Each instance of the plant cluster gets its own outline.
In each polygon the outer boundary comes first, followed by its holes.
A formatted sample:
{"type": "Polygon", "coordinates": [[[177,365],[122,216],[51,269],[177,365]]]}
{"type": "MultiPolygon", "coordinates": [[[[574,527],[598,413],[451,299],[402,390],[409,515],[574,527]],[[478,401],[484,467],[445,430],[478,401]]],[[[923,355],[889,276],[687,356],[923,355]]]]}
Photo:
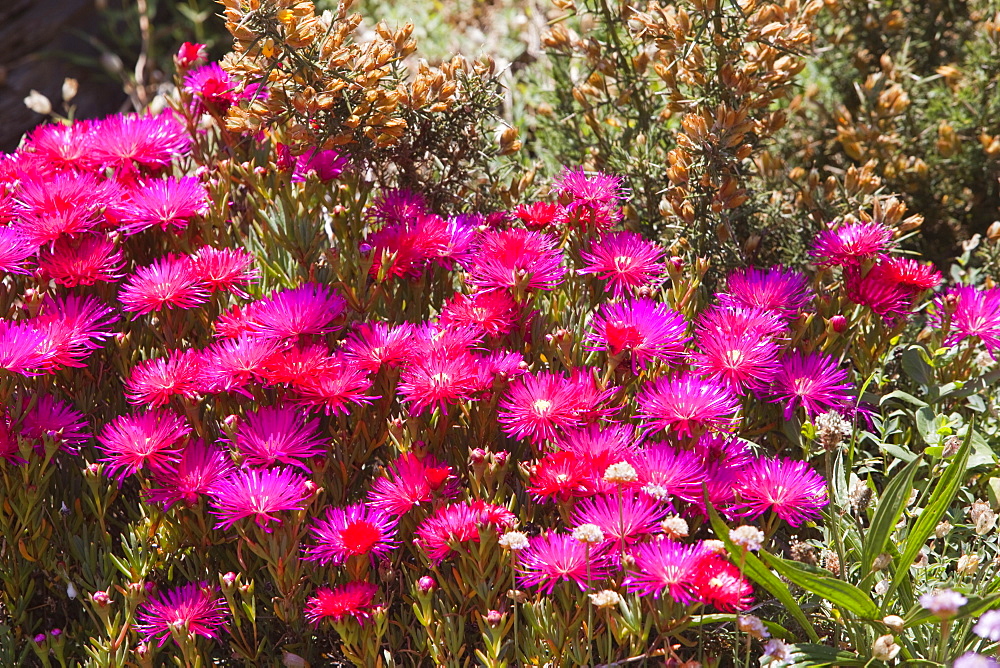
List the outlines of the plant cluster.
{"type": "MultiPolygon", "coordinates": [[[[488,67],[453,63],[406,74],[401,58],[414,50],[406,27],[359,42],[347,7],[321,15],[305,0],[226,0],[226,15],[237,46],[221,63],[207,63],[201,45],[185,44],[176,55],[178,92],[170,111],[40,126],[0,168],[0,662],[106,666],[311,665],[674,665],[869,666],[898,664],[990,666],[1000,645],[999,417],[1000,290],[966,250],[947,278],[901,246],[919,221],[882,191],[876,163],[844,170],[838,216],[807,241],[808,264],[728,269],[731,256],[678,241],[668,247],[627,228],[642,199],[611,173],[564,166],[542,197],[524,198],[525,178],[502,192],[487,154],[516,149],[513,133],[469,159],[453,131],[484,140],[475,94],[494,85],[488,67]]],[[[806,40],[811,11],[794,5],[701,6],[692,18],[658,6],[631,16],[630,31],[656,37],[658,77],[700,87],[692,54],[736,43],[733,31],[758,31],[717,70],[746,83],[684,110],[685,166],[697,179],[669,180],[685,193],[669,214],[684,222],[684,203],[696,202],[693,223],[732,243],[739,204],[719,198],[727,177],[740,189],[738,152],[781,124],[773,108],[799,66],[768,51],[779,39],[806,40]],[[758,81],[757,56],[780,72],[758,81]]]]}

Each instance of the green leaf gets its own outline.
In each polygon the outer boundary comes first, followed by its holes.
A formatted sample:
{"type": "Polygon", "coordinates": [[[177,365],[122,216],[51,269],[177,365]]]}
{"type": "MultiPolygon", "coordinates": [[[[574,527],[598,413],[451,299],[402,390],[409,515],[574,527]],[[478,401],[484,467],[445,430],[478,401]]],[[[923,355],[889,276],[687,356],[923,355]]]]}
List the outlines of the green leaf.
{"type": "Polygon", "coordinates": [[[883,606],[888,606],[893,594],[903,581],[909,574],[910,566],[953,500],[964,478],[970,453],[975,422],[973,417],[961,448],[940,478],[927,504],[922,510],[909,533],[898,561],[895,562],[896,567],[892,582],[885,596],[883,606]]]}
{"type": "Polygon", "coordinates": [[[903,512],[910,495],[914,478],[922,460],[918,456],[901,471],[891,477],[889,484],[885,487],[872,518],[870,527],[864,538],[864,545],[862,553],[861,573],[864,578],[870,573],[875,559],[885,550],[894,528],[903,512]]]}
{"type": "Polygon", "coordinates": [[[853,585],[831,575],[827,575],[818,569],[810,570],[797,563],[770,554],[762,550],[759,556],[765,563],[791,582],[852,613],[863,619],[875,619],[880,617],[879,608],[865,592],[853,585]]]}
{"type": "Polygon", "coordinates": [[[880,405],[883,405],[887,403],[892,399],[899,399],[918,407],[927,407],[927,403],[901,390],[896,390],[883,396],[880,401],[880,405]]]}
{"type": "Polygon", "coordinates": [[[930,364],[926,352],[922,346],[912,346],[904,352],[901,358],[901,365],[904,372],[913,380],[922,385],[931,385],[933,382],[933,369],[930,364]]]}
{"type": "Polygon", "coordinates": [[[856,654],[837,650],[829,646],[816,644],[800,643],[789,647],[789,653],[787,661],[784,665],[794,668],[837,666],[863,666],[867,664],[867,659],[856,654]]]}
{"type": "Polygon", "coordinates": [[[738,563],[742,560],[744,573],[775,597],[803,628],[812,640],[818,642],[819,636],[785,584],[766,567],[753,553],[743,550],[734,544],[729,536],[729,527],[725,524],[709,501],[706,492],[705,499],[712,526],[717,538],[723,541],[729,552],[738,563]]]}

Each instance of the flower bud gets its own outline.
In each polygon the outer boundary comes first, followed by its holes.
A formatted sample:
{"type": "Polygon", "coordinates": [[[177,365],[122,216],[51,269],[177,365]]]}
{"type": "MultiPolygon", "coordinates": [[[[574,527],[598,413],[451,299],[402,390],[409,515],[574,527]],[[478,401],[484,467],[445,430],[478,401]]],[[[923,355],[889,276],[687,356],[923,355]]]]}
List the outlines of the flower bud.
{"type": "Polygon", "coordinates": [[[95,591],[91,596],[92,601],[96,605],[103,608],[109,606],[111,601],[109,594],[105,591],[95,591]]]}
{"type": "Polygon", "coordinates": [[[896,644],[892,635],[883,635],[876,639],[872,647],[872,656],[876,659],[885,662],[894,659],[901,649],[900,645],[896,644]]]}
{"type": "Polygon", "coordinates": [[[503,618],[503,614],[496,610],[489,610],[486,617],[486,620],[490,627],[495,628],[502,622],[503,618]]]}
{"type": "Polygon", "coordinates": [[[428,593],[436,588],[436,582],[433,577],[427,576],[422,576],[417,582],[417,586],[418,590],[422,593],[428,593]]]}

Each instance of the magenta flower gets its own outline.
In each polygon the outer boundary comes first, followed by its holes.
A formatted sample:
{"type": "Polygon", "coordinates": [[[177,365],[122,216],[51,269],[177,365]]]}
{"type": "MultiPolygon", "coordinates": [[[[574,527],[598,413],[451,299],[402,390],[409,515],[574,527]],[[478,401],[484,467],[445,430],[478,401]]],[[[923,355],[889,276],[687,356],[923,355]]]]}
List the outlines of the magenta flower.
{"type": "Polygon", "coordinates": [[[204,389],[210,392],[225,392],[234,391],[245,394],[247,385],[261,380],[267,363],[280,347],[277,340],[260,338],[245,334],[238,338],[216,342],[203,351],[202,381],[204,389]]]}
{"type": "Polygon", "coordinates": [[[319,181],[325,183],[337,178],[345,171],[349,164],[348,158],[340,155],[336,150],[324,150],[312,149],[297,156],[292,177],[292,182],[304,182],[310,174],[315,175],[319,181]]]}
{"type": "Polygon", "coordinates": [[[654,498],[663,499],[670,497],[676,497],[697,504],[702,504],[703,484],[708,480],[708,473],[704,464],[694,451],[676,449],[665,443],[651,444],[640,451],[634,459],[634,466],[638,475],[638,487],[654,498]]]}
{"type": "Polygon", "coordinates": [[[432,354],[427,357],[414,359],[401,373],[397,391],[409,405],[411,415],[417,415],[429,409],[439,408],[442,413],[447,413],[449,405],[469,399],[480,387],[480,374],[476,358],[467,352],[451,355],[440,353],[432,354]]]}
{"type": "Polygon", "coordinates": [[[206,246],[199,249],[192,259],[194,271],[211,292],[223,291],[232,293],[243,298],[249,297],[241,287],[257,279],[260,275],[253,266],[255,259],[253,255],[241,249],[227,248],[217,249],[206,246]]]}
{"type": "Polygon", "coordinates": [[[694,582],[694,589],[698,599],[704,603],[725,611],[745,610],[752,602],[752,588],[750,584],[741,574],[738,568],[721,557],[712,556],[703,559],[694,582]]]}
{"type": "Polygon", "coordinates": [[[646,299],[635,299],[613,304],[605,303],[591,321],[592,330],[587,337],[596,344],[593,349],[606,351],[613,356],[630,355],[633,371],[637,373],[637,367],[645,368],[656,360],[669,364],[682,359],[686,352],[686,344],[690,337],[686,336],[687,324],[682,315],[670,309],[665,305],[646,299]]]}
{"type": "Polygon", "coordinates": [[[606,545],[589,545],[575,539],[571,535],[552,532],[532,538],[528,547],[520,552],[517,565],[518,579],[523,586],[537,587],[541,593],[551,595],[557,585],[561,582],[574,582],[581,591],[608,577],[610,573],[609,561],[606,545]]]}
{"type": "Polygon", "coordinates": [[[849,371],[839,368],[835,359],[822,353],[791,352],[781,362],[781,367],[773,379],[769,393],[769,402],[784,404],[784,420],[791,420],[797,408],[802,407],[809,418],[829,410],[843,409],[850,405],[852,385],[847,381],[849,371]]]}
{"type": "Polygon", "coordinates": [[[553,289],[563,279],[562,253],[553,237],[540,232],[517,229],[499,231],[488,230],[482,234],[470,268],[467,273],[467,282],[479,290],[506,289],[524,291],[553,289]]]}
{"type": "Polygon", "coordinates": [[[184,419],[173,413],[155,408],[143,414],[120,416],[105,427],[99,438],[99,448],[106,456],[100,460],[108,463],[107,470],[110,477],[117,478],[120,484],[125,478],[134,474],[141,468],[148,467],[154,471],[163,471],[179,461],[183,440],[192,430],[184,419]]]}
{"type": "Polygon", "coordinates": [[[210,491],[212,512],[219,520],[215,528],[229,529],[242,519],[253,519],[257,525],[268,532],[270,522],[281,523],[278,513],[304,509],[309,503],[312,493],[307,486],[305,477],[287,468],[278,467],[264,470],[254,469],[242,469],[216,483],[210,491]]]}
{"type": "Polygon", "coordinates": [[[521,221],[527,229],[540,231],[553,230],[566,223],[566,209],[561,204],[554,202],[535,202],[528,204],[521,204],[512,212],[513,216],[521,221]]]}
{"type": "Polygon", "coordinates": [[[195,101],[195,107],[200,111],[213,110],[217,113],[225,111],[236,100],[236,83],[218,63],[212,62],[189,71],[184,77],[183,90],[193,97],[195,101]]]}
{"type": "Polygon", "coordinates": [[[61,444],[62,448],[68,452],[76,454],[78,447],[87,441],[89,436],[86,432],[88,426],[85,416],[68,403],[54,398],[48,395],[38,397],[34,404],[22,417],[21,436],[36,441],[36,449],[41,449],[46,438],[61,444]]]}
{"type": "Polygon", "coordinates": [[[647,433],[661,429],[676,433],[680,436],[698,436],[709,430],[730,430],[736,422],[735,414],[739,409],[739,401],[726,384],[718,380],[702,379],[690,374],[685,374],[672,379],[664,377],[644,385],[636,397],[639,408],[638,416],[647,422],[647,433]]]}
{"type": "Polygon", "coordinates": [[[244,458],[244,466],[269,467],[279,463],[294,466],[309,472],[309,468],[301,461],[325,453],[326,440],[318,434],[319,421],[307,417],[293,407],[262,407],[248,414],[236,429],[233,443],[244,458]]]}
{"type": "Polygon", "coordinates": [[[592,424],[583,429],[566,430],[558,444],[561,449],[570,454],[592,472],[593,483],[588,488],[593,487],[598,491],[607,493],[615,490],[617,486],[603,482],[603,475],[609,466],[624,461],[632,461],[638,453],[636,437],[632,425],[611,423],[602,427],[592,424]]]}
{"type": "Polygon", "coordinates": [[[371,508],[363,504],[355,504],[342,508],[328,508],[325,519],[317,519],[311,530],[317,544],[306,549],[307,557],[318,561],[322,564],[339,566],[344,564],[351,556],[368,556],[373,560],[387,554],[397,547],[399,543],[395,540],[396,530],[396,521],[387,513],[377,508],[371,508]]]}
{"type": "Polygon", "coordinates": [[[271,355],[264,361],[261,373],[267,385],[277,385],[294,386],[307,382],[307,379],[319,377],[334,370],[343,362],[330,354],[329,349],[324,345],[312,344],[294,346],[277,351],[271,355]]]}
{"type": "Polygon", "coordinates": [[[726,332],[699,330],[698,335],[699,350],[693,353],[696,369],[708,377],[716,378],[725,382],[738,394],[744,395],[751,389],[759,389],[768,385],[779,368],[778,356],[780,348],[772,339],[747,336],[735,336],[726,332]]]}
{"type": "Polygon", "coordinates": [[[354,362],[360,368],[370,373],[377,373],[383,365],[397,367],[409,358],[413,344],[414,328],[409,322],[394,326],[379,322],[358,323],[343,347],[344,356],[354,362]]]}
{"type": "Polygon", "coordinates": [[[205,186],[195,177],[169,178],[149,181],[130,192],[130,200],[119,214],[120,228],[125,235],[132,235],[157,225],[162,230],[170,229],[177,231],[185,229],[192,218],[207,215],[209,211],[209,197],[205,186]]]}
{"type": "Polygon", "coordinates": [[[133,320],[139,315],[170,308],[188,309],[197,307],[209,301],[207,287],[196,271],[191,258],[184,256],[168,255],[145,267],[140,268],[126,280],[119,294],[119,298],[125,311],[134,312],[133,320]]]}
{"type": "Polygon", "coordinates": [[[114,182],[100,181],[92,174],[69,172],[52,176],[28,178],[22,182],[17,193],[19,220],[18,230],[23,234],[28,242],[36,247],[54,242],[63,235],[76,236],[89,232],[101,222],[104,208],[121,198],[120,189],[114,182]]]}
{"type": "Polygon", "coordinates": [[[582,426],[580,414],[581,405],[578,385],[564,376],[553,373],[543,372],[534,374],[526,374],[513,383],[499,403],[498,418],[504,432],[517,439],[529,439],[535,443],[556,440],[558,431],[582,426]]]}
{"type": "Polygon", "coordinates": [[[153,471],[153,480],[158,486],[149,489],[146,493],[146,499],[152,503],[161,503],[166,511],[177,503],[182,502],[189,506],[197,504],[199,497],[209,495],[215,485],[232,474],[234,467],[227,453],[200,440],[194,440],[183,449],[178,462],[167,467],[153,471]]]}
{"type": "Polygon", "coordinates": [[[192,583],[167,591],[158,597],[146,601],[137,612],[135,629],[146,642],[158,641],[157,646],[161,648],[174,631],[182,637],[199,636],[216,639],[219,628],[225,624],[228,616],[228,609],[224,598],[216,596],[214,590],[204,583],[200,584],[192,583]]]}
{"type": "Polygon", "coordinates": [[[69,125],[55,123],[39,125],[28,135],[18,153],[21,158],[30,157],[40,164],[58,171],[67,171],[74,170],[80,172],[93,171],[99,167],[99,163],[93,154],[92,146],[98,121],[77,121],[69,125]]]}
{"type": "Polygon", "coordinates": [[[406,190],[391,190],[383,193],[376,198],[367,213],[384,226],[389,225],[403,223],[427,214],[427,204],[422,194],[406,190]]]}
{"type": "Polygon", "coordinates": [[[367,394],[373,384],[365,371],[341,357],[320,373],[314,376],[302,378],[293,385],[298,403],[322,409],[327,414],[348,414],[350,405],[364,405],[369,404],[379,397],[367,394]]]}
{"type": "Polygon", "coordinates": [[[193,399],[200,391],[202,384],[201,370],[204,360],[200,351],[189,349],[181,351],[171,351],[166,358],[159,358],[141,362],[132,367],[129,377],[125,382],[125,394],[130,404],[137,405],[162,406],[168,403],[172,397],[177,396],[193,399]]]}
{"type": "Polygon", "coordinates": [[[113,336],[109,328],[118,318],[111,309],[94,297],[71,295],[60,297],[47,296],[43,302],[38,315],[28,322],[45,335],[52,354],[47,363],[48,368],[63,366],[84,367],[83,359],[93,351],[103,346],[102,340],[113,336]]]}
{"type": "Polygon", "coordinates": [[[565,502],[573,498],[590,496],[607,487],[602,478],[603,472],[596,469],[593,463],[571,451],[562,451],[547,454],[530,469],[529,484],[526,491],[540,501],[551,500],[565,502]]]}
{"type": "MultiPolygon", "coordinates": [[[[121,251],[107,237],[87,234],[75,239],[65,236],[60,237],[51,247],[39,252],[38,264],[56,283],[65,287],[88,286],[100,282],[116,283],[122,276],[121,271],[124,263],[121,251]]],[[[0,237],[0,248],[4,243],[0,237]]]]}
{"type": "Polygon", "coordinates": [[[617,300],[633,293],[638,288],[655,284],[664,272],[665,266],[662,260],[665,253],[662,247],[634,232],[613,232],[593,241],[590,247],[590,252],[580,252],[585,267],[578,272],[581,274],[594,274],[605,283],[605,291],[610,292],[617,300]]]}
{"type": "Polygon", "coordinates": [[[562,201],[566,203],[568,222],[577,224],[589,230],[608,230],[621,220],[622,215],[619,203],[623,196],[620,177],[598,172],[589,177],[582,168],[578,170],[564,169],[553,184],[562,201]]]}
{"type": "Polygon", "coordinates": [[[509,294],[503,291],[491,291],[467,295],[456,293],[452,300],[445,304],[440,317],[440,326],[469,327],[480,329],[486,334],[493,337],[500,337],[510,332],[519,318],[519,312],[517,305],[509,294]]]}
{"type": "Polygon", "coordinates": [[[866,272],[861,266],[846,266],[843,271],[844,290],[848,298],[853,302],[867,307],[887,320],[906,315],[912,310],[912,298],[919,292],[900,281],[897,274],[887,262],[872,265],[866,272]]]}
{"type": "Polygon", "coordinates": [[[794,318],[814,297],[808,286],[808,278],[801,273],[777,267],[765,270],[750,267],[732,272],[728,278],[728,293],[718,295],[723,305],[747,308],[759,307],[773,312],[785,318],[794,318]]]}
{"type": "Polygon", "coordinates": [[[573,509],[572,521],[575,526],[583,524],[593,524],[601,529],[606,540],[621,544],[631,544],[660,532],[659,523],[668,515],[668,509],[660,504],[658,500],[648,495],[639,495],[628,492],[598,495],[578,502],[573,509]]]}
{"type": "Polygon", "coordinates": [[[819,266],[856,266],[865,260],[874,258],[886,252],[893,237],[893,230],[882,223],[874,222],[844,224],[836,229],[823,230],[817,234],[811,253],[819,266]]]}
{"type": "Polygon", "coordinates": [[[95,129],[93,148],[94,157],[102,164],[124,174],[132,174],[137,167],[155,170],[169,165],[188,151],[191,140],[182,120],[173,113],[165,112],[156,116],[124,115],[112,116],[100,122],[95,129]]]}
{"type": "Polygon", "coordinates": [[[361,245],[362,252],[372,257],[371,275],[373,279],[379,280],[390,277],[407,278],[418,278],[432,261],[442,261],[449,256],[454,242],[453,231],[444,220],[432,214],[418,213],[412,218],[391,222],[375,232],[361,245]]]}
{"type": "Polygon", "coordinates": [[[453,496],[457,491],[456,479],[451,468],[436,461],[433,456],[427,455],[421,458],[411,453],[404,453],[387,469],[385,477],[378,478],[372,485],[368,500],[372,506],[394,516],[400,516],[406,514],[415,506],[431,501],[435,496],[444,497],[453,496]]]}
{"type": "Polygon", "coordinates": [[[307,283],[296,288],[281,291],[252,304],[252,314],[249,320],[248,330],[257,336],[278,339],[290,339],[303,335],[323,335],[337,328],[332,323],[341,315],[347,303],[329,287],[314,283],[307,283]]]}
{"type": "Polygon", "coordinates": [[[31,242],[21,227],[5,226],[0,228],[0,272],[23,274],[29,273],[24,266],[27,261],[38,249],[38,245],[31,242]]]}
{"type": "Polygon", "coordinates": [[[13,322],[0,320],[0,370],[27,376],[40,375],[47,370],[55,354],[52,343],[44,332],[25,322],[13,322]]]}
{"type": "Polygon", "coordinates": [[[351,582],[345,585],[333,589],[327,588],[321,588],[316,592],[316,596],[309,599],[305,609],[305,617],[311,624],[316,624],[325,619],[329,619],[337,623],[348,616],[362,623],[371,616],[369,610],[372,607],[377,588],[374,584],[363,582],[351,582]]]}
{"type": "Polygon", "coordinates": [[[950,314],[950,332],[946,343],[952,346],[967,338],[977,338],[982,342],[987,351],[993,354],[1000,350],[1000,288],[977,289],[971,286],[959,286],[950,289],[946,294],[936,300],[936,313],[932,321],[935,326],[942,327],[945,321],[944,314],[950,314]]]}
{"type": "Polygon", "coordinates": [[[416,530],[414,540],[433,562],[440,562],[452,553],[455,543],[480,543],[479,526],[512,527],[516,519],[511,512],[503,508],[479,501],[459,503],[438,508],[434,514],[424,520],[416,530]]]}
{"type": "MultiPolygon", "coordinates": [[[[773,311],[758,307],[728,306],[720,304],[709,307],[699,316],[697,330],[700,336],[708,337],[721,334],[737,338],[746,338],[756,340],[773,339],[783,334],[787,328],[781,316],[773,311]]],[[[725,302],[726,295],[719,295],[725,302]]]]}
{"type": "Polygon", "coordinates": [[[800,526],[804,521],[820,518],[820,509],[828,504],[825,480],[805,462],[782,458],[775,459],[759,458],[741,472],[738,482],[738,490],[741,502],[738,508],[747,518],[753,519],[770,510],[794,527],[800,526]]]}
{"type": "Polygon", "coordinates": [[[695,584],[706,559],[712,557],[701,543],[685,545],[667,539],[637,545],[631,553],[636,562],[623,582],[629,591],[658,599],[664,595],[683,605],[689,605],[698,600],[695,584]]]}

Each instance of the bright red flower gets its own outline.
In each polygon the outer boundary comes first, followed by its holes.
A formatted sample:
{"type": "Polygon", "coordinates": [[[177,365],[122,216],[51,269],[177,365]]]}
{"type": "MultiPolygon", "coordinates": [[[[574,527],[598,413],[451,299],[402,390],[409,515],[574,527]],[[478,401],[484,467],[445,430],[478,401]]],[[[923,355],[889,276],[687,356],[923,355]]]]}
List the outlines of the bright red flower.
{"type": "Polygon", "coordinates": [[[430,501],[436,497],[451,497],[457,492],[456,478],[451,468],[437,462],[431,454],[421,458],[411,453],[404,453],[391,465],[387,468],[385,477],[380,477],[373,483],[369,498],[370,504],[394,516],[400,516],[409,512],[413,507],[430,501]]]}
{"type": "Polygon", "coordinates": [[[103,236],[87,234],[75,239],[65,236],[60,237],[49,247],[39,252],[38,264],[56,283],[65,287],[88,286],[100,282],[116,283],[122,276],[121,271],[124,264],[122,253],[111,240],[103,236]]]}
{"type": "Polygon", "coordinates": [[[315,625],[327,618],[337,623],[347,617],[355,619],[362,623],[371,616],[369,610],[372,607],[377,588],[374,584],[363,582],[351,582],[335,589],[321,588],[316,592],[316,596],[309,599],[306,605],[305,612],[306,619],[315,625]]]}
{"type": "Polygon", "coordinates": [[[372,560],[385,555],[397,547],[396,534],[396,521],[387,513],[377,508],[370,508],[363,504],[354,504],[343,508],[328,508],[325,519],[316,520],[311,530],[317,545],[307,547],[306,552],[307,558],[314,559],[325,565],[342,566],[352,556],[369,556],[372,560]]]}
{"type": "Polygon", "coordinates": [[[204,360],[200,351],[190,349],[181,351],[171,351],[166,358],[158,358],[141,362],[132,367],[129,377],[125,383],[125,392],[129,402],[135,405],[163,406],[168,403],[172,397],[177,396],[193,399],[201,388],[201,368],[204,360]]]}
{"type": "Polygon", "coordinates": [[[527,491],[541,501],[548,499],[563,501],[576,497],[591,496],[599,487],[598,479],[602,474],[598,474],[591,463],[573,452],[563,451],[547,454],[532,468],[527,491]]]}

